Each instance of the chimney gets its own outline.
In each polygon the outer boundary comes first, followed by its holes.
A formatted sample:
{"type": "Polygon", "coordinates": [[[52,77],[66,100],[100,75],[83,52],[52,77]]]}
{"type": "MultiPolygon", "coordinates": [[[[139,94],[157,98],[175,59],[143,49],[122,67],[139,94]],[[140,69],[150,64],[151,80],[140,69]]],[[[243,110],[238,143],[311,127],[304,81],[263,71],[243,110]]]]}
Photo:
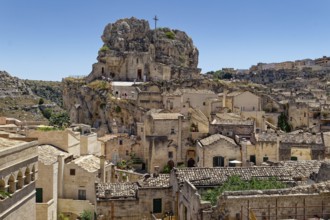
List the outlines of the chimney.
{"type": "Polygon", "coordinates": [[[64,174],[64,156],[63,154],[59,154],[57,157],[58,165],[58,198],[62,198],[63,194],[63,190],[64,174]]]}
{"type": "Polygon", "coordinates": [[[159,166],[154,166],[154,175],[152,176],[157,177],[159,176],[159,166]]]}
{"type": "Polygon", "coordinates": [[[105,178],[105,157],[106,156],[102,155],[100,157],[100,166],[101,180],[99,181],[104,182],[106,181],[105,178]]]}
{"type": "Polygon", "coordinates": [[[222,106],[222,107],[226,107],[226,98],[228,91],[227,89],[224,89],[223,95],[222,106]]]}

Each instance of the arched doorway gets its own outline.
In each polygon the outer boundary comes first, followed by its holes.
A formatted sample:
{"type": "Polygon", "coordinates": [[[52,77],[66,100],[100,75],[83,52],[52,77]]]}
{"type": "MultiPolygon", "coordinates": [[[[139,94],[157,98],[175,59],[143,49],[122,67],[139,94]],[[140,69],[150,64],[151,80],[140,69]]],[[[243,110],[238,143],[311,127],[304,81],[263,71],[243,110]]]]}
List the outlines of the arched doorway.
{"type": "Polygon", "coordinates": [[[190,167],[195,167],[195,160],[192,158],[191,157],[188,161],[187,166],[190,167]]]}
{"type": "Polygon", "coordinates": [[[174,166],[175,165],[173,160],[169,160],[167,164],[170,169],[171,171],[174,166]]]}

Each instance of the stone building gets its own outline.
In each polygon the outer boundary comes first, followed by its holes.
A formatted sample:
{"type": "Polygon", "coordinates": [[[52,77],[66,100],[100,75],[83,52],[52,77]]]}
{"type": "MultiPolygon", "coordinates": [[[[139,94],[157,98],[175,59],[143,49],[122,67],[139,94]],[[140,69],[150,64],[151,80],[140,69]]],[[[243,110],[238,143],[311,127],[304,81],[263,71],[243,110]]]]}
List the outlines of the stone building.
{"type": "Polygon", "coordinates": [[[228,137],[219,134],[215,134],[198,141],[197,142],[196,150],[197,154],[197,159],[196,159],[198,167],[220,167],[235,166],[235,164],[229,162],[232,160],[242,160],[241,155],[241,151],[240,146],[236,144],[234,140],[228,137]]]}
{"type": "Polygon", "coordinates": [[[113,81],[115,82],[111,82],[112,90],[112,95],[118,98],[125,99],[133,100],[137,100],[138,92],[136,85],[140,84],[140,82],[127,82],[113,81]]]}
{"type": "Polygon", "coordinates": [[[219,218],[231,220],[238,219],[249,219],[249,216],[253,216],[257,219],[313,219],[317,218],[326,219],[330,217],[330,209],[328,204],[330,199],[329,195],[330,189],[330,182],[324,182],[324,183],[302,186],[298,186],[293,188],[276,190],[269,190],[247,191],[226,192],[220,197],[215,211],[213,215],[215,218],[219,218]]]}
{"type": "Polygon", "coordinates": [[[156,86],[151,86],[147,88],[146,88],[143,90],[139,88],[137,88],[138,92],[137,105],[143,108],[148,109],[153,109],[151,108],[159,109],[163,109],[164,107],[163,108],[162,94],[161,90],[156,86]]]}
{"type": "Polygon", "coordinates": [[[86,80],[89,82],[102,77],[112,79],[118,81],[133,81],[166,80],[177,78],[186,78],[197,77],[200,71],[197,67],[198,61],[198,51],[194,46],[192,40],[184,32],[177,30],[172,30],[168,28],[159,28],[151,31],[147,20],[140,20],[133,17],[128,19],[121,19],[113,23],[108,24],[105,28],[102,37],[104,44],[98,53],[98,63],[93,64],[93,70],[86,80]]]}
{"type": "Polygon", "coordinates": [[[36,219],[36,203],[35,205],[36,195],[35,188],[38,175],[38,168],[37,141],[34,139],[14,136],[7,134],[0,134],[0,190],[9,193],[11,197],[4,197],[0,196],[0,219],[9,220],[15,220],[19,219],[34,220],[36,219]]]}
{"type": "Polygon", "coordinates": [[[188,168],[172,169],[170,176],[170,184],[172,187],[172,194],[174,198],[173,205],[176,211],[175,214],[178,219],[199,220],[218,219],[218,217],[214,217],[213,212],[214,212],[210,202],[202,200],[201,195],[203,191],[216,187],[222,184],[227,180],[228,176],[237,175],[241,176],[244,180],[248,180],[255,176],[255,178],[262,177],[262,178],[269,177],[276,177],[281,181],[293,181],[292,176],[292,172],[284,167],[229,167],[225,168],[221,167],[213,168],[199,167],[197,168],[188,168]]]}
{"type": "Polygon", "coordinates": [[[254,121],[249,119],[220,119],[216,118],[210,123],[210,127],[209,130],[210,134],[220,134],[233,138],[237,135],[241,137],[242,137],[250,139],[254,131],[254,121]]]}
{"type": "Polygon", "coordinates": [[[261,163],[269,160],[274,161],[297,160],[316,160],[325,158],[325,147],[323,139],[321,134],[313,134],[305,132],[301,132],[296,132],[279,134],[264,132],[256,135],[255,145],[251,145],[247,147],[248,151],[248,155],[251,161],[258,165],[262,164],[261,163]]]}
{"type": "Polygon", "coordinates": [[[213,112],[216,107],[211,105],[211,103],[207,104],[208,99],[209,100],[218,98],[218,96],[212,91],[208,90],[186,89],[177,89],[173,92],[165,92],[162,94],[163,98],[163,102],[165,109],[170,110],[174,112],[179,112],[185,115],[187,115],[189,107],[190,108],[197,109],[201,111],[205,115],[207,116],[209,112],[213,112]],[[213,107],[212,111],[209,109],[213,107]]]}
{"type": "Polygon", "coordinates": [[[150,113],[144,121],[144,135],[142,140],[144,148],[144,156],[146,165],[146,169],[150,172],[154,172],[154,167],[157,166],[162,169],[165,165],[169,165],[171,167],[176,166],[180,162],[185,162],[185,154],[183,150],[182,142],[183,124],[183,115],[176,113],[150,113]]]}
{"type": "Polygon", "coordinates": [[[64,165],[65,161],[72,160],[72,155],[62,150],[60,150],[50,145],[38,145],[38,171],[39,177],[36,182],[36,206],[37,220],[47,220],[56,219],[58,215],[58,198],[63,196],[63,176],[60,174],[63,174],[64,165]]]}
{"type": "Polygon", "coordinates": [[[143,148],[141,145],[140,141],[137,141],[137,138],[133,136],[128,136],[128,134],[108,134],[98,139],[102,142],[103,142],[104,149],[102,151],[102,155],[104,155],[106,160],[110,161],[114,164],[117,164],[117,162],[121,162],[123,160],[127,161],[132,159],[135,158],[139,158],[139,159],[143,158],[143,148]]]}
{"type": "Polygon", "coordinates": [[[289,122],[292,127],[293,131],[294,130],[301,128],[305,128],[308,127],[309,123],[309,107],[307,103],[301,102],[290,102],[289,105],[288,112],[289,122]]]}
{"type": "Polygon", "coordinates": [[[222,98],[223,107],[227,107],[228,108],[233,112],[238,113],[242,111],[261,111],[261,101],[260,97],[248,91],[238,91],[232,92],[227,94],[228,91],[224,91],[224,93],[219,94],[219,98],[222,98]]]}
{"type": "Polygon", "coordinates": [[[97,209],[97,218],[101,220],[112,219],[154,219],[164,218],[164,216],[175,212],[172,208],[172,191],[169,182],[169,174],[156,174],[154,175],[147,175],[137,182],[131,183],[100,183],[96,185],[97,209]]]}
{"type": "Polygon", "coordinates": [[[95,154],[100,155],[100,143],[98,143],[96,133],[92,132],[90,126],[81,124],[78,124],[73,127],[62,130],[51,130],[47,131],[41,130],[28,130],[27,137],[38,138],[39,144],[49,144],[57,147],[63,150],[76,156],[91,154],[95,154]]]}

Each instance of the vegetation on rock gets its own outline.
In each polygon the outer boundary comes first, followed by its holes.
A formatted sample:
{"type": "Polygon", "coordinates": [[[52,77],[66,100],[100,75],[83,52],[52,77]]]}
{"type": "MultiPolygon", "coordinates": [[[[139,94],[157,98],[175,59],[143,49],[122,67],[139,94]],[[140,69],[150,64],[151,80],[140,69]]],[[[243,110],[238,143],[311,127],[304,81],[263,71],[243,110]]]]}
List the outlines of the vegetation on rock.
{"type": "Polygon", "coordinates": [[[62,128],[68,127],[70,124],[70,119],[67,113],[65,112],[60,112],[62,113],[58,113],[52,114],[49,120],[49,124],[52,126],[54,126],[62,128]]]}

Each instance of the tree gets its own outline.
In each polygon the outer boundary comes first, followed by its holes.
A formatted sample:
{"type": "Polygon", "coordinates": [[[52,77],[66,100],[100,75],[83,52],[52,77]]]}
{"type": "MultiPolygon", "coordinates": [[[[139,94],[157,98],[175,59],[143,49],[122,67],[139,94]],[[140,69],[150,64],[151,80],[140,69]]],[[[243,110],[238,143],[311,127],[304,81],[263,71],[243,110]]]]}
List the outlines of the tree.
{"type": "Polygon", "coordinates": [[[83,213],[80,214],[80,219],[83,220],[92,220],[93,218],[93,213],[90,211],[84,210],[83,213]]]}
{"type": "Polygon", "coordinates": [[[49,120],[49,123],[50,125],[64,128],[69,126],[70,124],[70,119],[67,113],[65,112],[60,112],[62,113],[59,113],[55,114],[57,113],[52,114],[49,120]]]}
{"type": "Polygon", "coordinates": [[[286,132],[290,132],[291,131],[291,127],[289,123],[288,122],[287,116],[283,113],[281,113],[278,117],[278,127],[282,130],[286,132]]]}

